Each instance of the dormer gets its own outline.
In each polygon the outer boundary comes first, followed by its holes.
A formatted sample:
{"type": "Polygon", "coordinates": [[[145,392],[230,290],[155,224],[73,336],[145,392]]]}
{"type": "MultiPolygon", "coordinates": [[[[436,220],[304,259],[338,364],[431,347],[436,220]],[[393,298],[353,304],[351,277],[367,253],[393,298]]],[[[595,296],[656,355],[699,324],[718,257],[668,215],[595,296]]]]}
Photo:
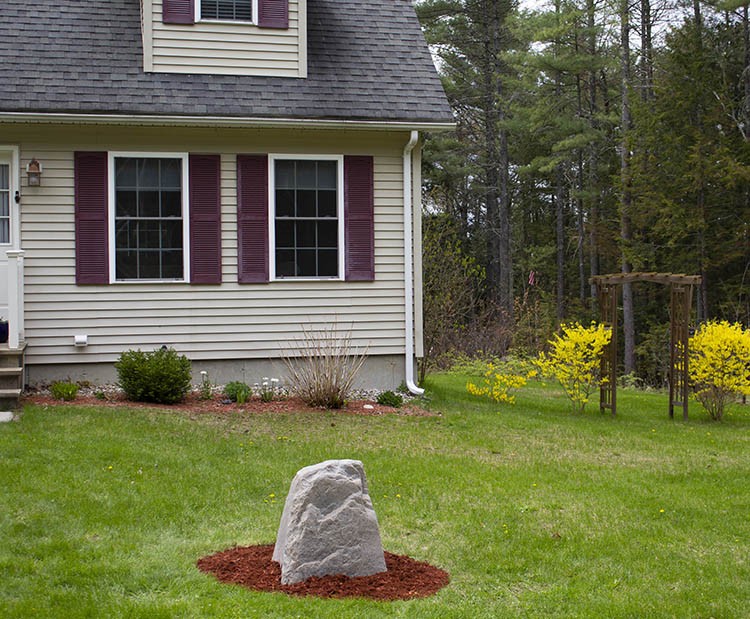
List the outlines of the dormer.
{"type": "Polygon", "coordinates": [[[307,77],[307,63],[306,0],[142,0],[143,65],[145,72],[168,73],[242,75],[284,77],[307,77]]]}

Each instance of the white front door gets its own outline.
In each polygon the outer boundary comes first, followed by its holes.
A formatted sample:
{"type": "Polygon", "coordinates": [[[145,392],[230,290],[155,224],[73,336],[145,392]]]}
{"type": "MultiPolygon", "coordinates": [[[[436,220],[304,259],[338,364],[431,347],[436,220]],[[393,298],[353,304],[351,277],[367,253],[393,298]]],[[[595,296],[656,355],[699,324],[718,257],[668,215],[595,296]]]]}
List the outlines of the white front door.
{"type": "Polygon", "coordinates": [[[14,248],[13,230],[12,219],[15,201],[15,179],[13,165],[14,163],[12,153],[0,152],[0,317],[6,320],[8,319],[8,289],[7,258],[6,251],[14,248]]]}

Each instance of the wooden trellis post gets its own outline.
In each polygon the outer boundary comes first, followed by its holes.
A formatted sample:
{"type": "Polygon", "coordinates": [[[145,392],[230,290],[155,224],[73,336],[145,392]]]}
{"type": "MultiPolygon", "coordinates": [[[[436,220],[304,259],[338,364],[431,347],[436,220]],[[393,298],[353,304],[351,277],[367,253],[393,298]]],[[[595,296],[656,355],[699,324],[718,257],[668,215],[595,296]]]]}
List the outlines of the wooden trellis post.
{"type": "Polygon", "coordinates": [[[599,288],[599,298],[601,322],[611,333],[611,339],[603,353],[601,361],[601,376],[603,380],[600,386],[600,411],[604,412],[608,408],[614,416],[616,412],[617,351],[617,322],[618,294],[619,290],[617,284],[602,283],[599,288]]]}
{"type": "Polygon", "coordinates": [[[681,406],[683,410],[683,418],[687,420],[689,389],[688,345],[690,330],[691,303],[694,286],[700,285],[702,277],[667,273],[619,273],[608,275],[591,277],[590,281],[599,287],[600,322],[612,330],[612,340],[603,355],[601,363],[601,375],[607,379],[600,387],[600,410],[610,409],[613,415],[616,414],[616,390],[617,374],[618,286],[625,282],[652,282],[670,285],[670,359],[669,382],[669,416],[673,419],[675,406],[681,406]]]}
{"type": "Polygon", "coordinates": [[[689,370],[688,359],[689,323],[693,286],[689,284],[673,284],[671,285],[670,316],[670,372],[669,379],[670,391],[669,414],[670,418],[674,418],[674,406],[682,406],[684,419],[688,419],[688,396],[689,370]]]}

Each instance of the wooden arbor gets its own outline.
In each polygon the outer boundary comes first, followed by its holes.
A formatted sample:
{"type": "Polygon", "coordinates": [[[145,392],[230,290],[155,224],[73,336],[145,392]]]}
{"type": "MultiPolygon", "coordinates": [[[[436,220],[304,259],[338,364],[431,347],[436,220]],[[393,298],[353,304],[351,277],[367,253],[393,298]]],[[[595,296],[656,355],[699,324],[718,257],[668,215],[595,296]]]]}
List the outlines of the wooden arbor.
{"type": "Polygon", "coordinates": [[[678,274],[660,273],[621,273],[591,277],[590,282],[598,286],[601,323],[611,329],[612,338],[602,358],[601,368],[602,376],[608,378],[600,387],[600,410],[610,409],[612,414],[616,414],[617,354],[618,301],[619,286],[624,283],[651,282],[670,285],[670,359],[669,382],[669,416],[673,419],[675,406],[682,406],[683,418],[687,420],[688,410],[688,346],[690,313],[694,286],[701,284],[701,277],[678,274]]]}

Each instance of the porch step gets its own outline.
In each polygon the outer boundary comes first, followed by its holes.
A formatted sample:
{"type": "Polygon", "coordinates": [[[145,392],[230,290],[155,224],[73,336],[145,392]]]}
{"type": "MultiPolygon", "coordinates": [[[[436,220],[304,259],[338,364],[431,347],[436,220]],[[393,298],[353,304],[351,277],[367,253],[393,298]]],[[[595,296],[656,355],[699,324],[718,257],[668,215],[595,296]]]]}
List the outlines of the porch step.
{"type": "Polygon", "coordinates": [[[0,389],[0,410],[6,411],[10,411],[18,408],[21,391],[21,389],[0,389]]]}
{"type": "Polygon", "coordinates": [[[26,346],[25,341],[17,348],[10,348],[5,344],[0,344],[0,410],[11,410],[18,407],[21,392],[24,386],[24,358],[26,346]]]}

